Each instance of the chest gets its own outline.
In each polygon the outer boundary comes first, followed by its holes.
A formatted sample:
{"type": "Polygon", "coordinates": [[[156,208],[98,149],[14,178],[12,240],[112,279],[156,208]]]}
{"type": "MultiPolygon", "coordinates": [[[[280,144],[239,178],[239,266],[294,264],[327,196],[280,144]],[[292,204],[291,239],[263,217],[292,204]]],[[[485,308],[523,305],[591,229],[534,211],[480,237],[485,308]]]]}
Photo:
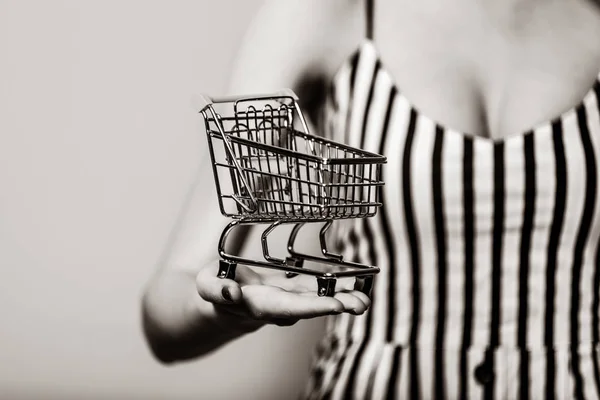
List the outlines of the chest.
{"type": "Polygon", "coordinates": [[[441,125],[471,135],[499,139],[522,133],[567,111],[575,105],[588,93],[600,71],[600,11],[589,1],[551,2],[544,6],[528,7],[531,1],[509,8],[480,6],[484,3],[465,0],[449,3],[436,0],[428,0],[423,2],[379,2],[375,9],[375,42],[382,64],[398,87],[414,107],[441,125]]]}
{"type": "MultiPolygon", "coordinates": [[[[367,42],[340,71],[335,80],[326,114],[325,129],[327,136],[350,145],[385,155],[388,159],[383,178],[386,183],[381,195],[386,216],[397,229],[411,226],[421,239],[430,238],[424,245],[427,252],[435,252],[437,237],[462,238],[469,232],[470,237],[486,243],[485,248],[508,242],[509,254],[518,254],[522,236],[537,238],[531,254],[541,254],[546,251],[552,238],[552,248],[561,248],[556,257],[565,257],[567,263],[594,263],[593,249],[600,236],[600,197],[597,189],[600,176],[600,83],[593,84],[583,99],[566,112],[525,132],[498,139],[473,136],[443,126],[427,115],[420,112],[398,88],[389,72],[382,69],[375,47],[367,42]],[[573,260],[576,248],[579,256],[573,260]]],[[[508,265],[518,269],[518,260],[508,265]]]]}

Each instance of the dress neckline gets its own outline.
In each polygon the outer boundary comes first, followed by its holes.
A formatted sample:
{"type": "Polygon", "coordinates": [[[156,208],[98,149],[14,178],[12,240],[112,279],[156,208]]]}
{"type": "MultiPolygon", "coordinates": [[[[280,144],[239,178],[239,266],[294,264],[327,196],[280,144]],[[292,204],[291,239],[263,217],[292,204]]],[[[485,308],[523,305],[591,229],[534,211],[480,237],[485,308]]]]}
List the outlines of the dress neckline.
{"type": "Polygon", "coordinates": [[[396,90],[396,95],[405,101],[412,110],[421,118],[433,125],[441,128],[446,132],[464,139],[495,145],[508,142],[519,139],[522,139],[529,135],[533,135],[542,130],[551,131],[550,127],[557,123],[573,116],[579,108],[583,107],[590,102],[597,92],[600,94],[600,72],[596,77],[592,85],[578,102],[564,111],[550,119],[534,124],[528,128],[516,133],[510,134],[499,138],[495,138],[474,134],[453,128],[430,117],[424,113],[409,99],[404,94],[395,78],[388,70],[382,59],[378,49],[373,40],[369,38],[365,38],[358,47],[341,65],[334,74],[332,82],[338,82],[341,71],[347,68],[351,68],[351,62],[354,57],[360,57],[367,51],[371,51],[374,55],[374,61],[379,63],[379,73],[384,74],[390,82],[391,88],[396,90]]]}

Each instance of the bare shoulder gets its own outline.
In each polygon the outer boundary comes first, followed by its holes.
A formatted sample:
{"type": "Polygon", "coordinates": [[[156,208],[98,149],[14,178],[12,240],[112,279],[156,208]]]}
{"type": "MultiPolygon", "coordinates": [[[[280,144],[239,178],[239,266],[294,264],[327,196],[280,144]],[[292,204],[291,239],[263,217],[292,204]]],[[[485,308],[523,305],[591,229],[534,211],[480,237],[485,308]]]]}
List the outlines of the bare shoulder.
{"type": "Polygon", "coordinates": [[[243,93],[262,92],[287,87],[303,90],[308,80],[328,80],[343,61],[355,48],[364,34],[364,0],[290,0],[286,1],[274,0],[266,0],[254,18],[243,40],[236,62],[230,88],[230,92],[243,93]]]}
{"type": "Polygon", "coordinates": [[[265,12],[270,13],[269,18],[277,21],[288,32],[281,37],[283,42],[289,44],[294,51],[300,51],[299,57],[305,57],[306,61],[327,72],[332,72],[349,53],[353,50],[364,35],[364,0],[296,0],[283,2],[270,0],[265,2],[265,12]]]}

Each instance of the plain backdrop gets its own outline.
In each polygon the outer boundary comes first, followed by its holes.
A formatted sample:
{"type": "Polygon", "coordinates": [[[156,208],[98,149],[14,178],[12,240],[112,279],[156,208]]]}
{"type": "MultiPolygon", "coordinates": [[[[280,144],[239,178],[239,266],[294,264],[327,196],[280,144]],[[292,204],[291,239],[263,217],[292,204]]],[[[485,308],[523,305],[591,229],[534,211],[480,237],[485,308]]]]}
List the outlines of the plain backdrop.
{"type": "Polygon", "coordinates": [[[323,329],[317,321],[304,322],[290,328],[266,328],[229,346],[205,359],[167,367],[158,364],[147,350],[140,326],[140,291],[151,274],[194,175],[205,138],[200,135],[190,100],[193,93],[219,94],[225,91],[233,57],[251,17],[262,1],[122,0],[0,0],[0,399],[293,399],[307,377],[311,349],[323,329]]]}

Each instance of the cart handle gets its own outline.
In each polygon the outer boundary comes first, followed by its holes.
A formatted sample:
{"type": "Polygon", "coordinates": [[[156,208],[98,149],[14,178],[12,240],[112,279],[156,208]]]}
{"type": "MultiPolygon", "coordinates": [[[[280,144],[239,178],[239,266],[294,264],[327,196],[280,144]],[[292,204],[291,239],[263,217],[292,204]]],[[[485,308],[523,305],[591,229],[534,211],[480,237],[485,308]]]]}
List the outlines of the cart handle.
{"type": "Polygon", "coordinates": [[[299,105],[299,98],[293,90],[289,88],[285,88],[270,94],[259,94],[253,95],[251,94],[235,96],[236,95],[228,96],[217,96],[215,97],[204,94],[194,94],[191,99],[192,107],[199,112],[203,111],[210,105],[217,103],[265,99],[281,97],[288,97],[293,99],[294,107],[296,113],[299,117],[303,132],[309,133],[308,125],[299,105]]]}
{"type": "MultiPolygon", "coordinates": [[[[207,119],[207,112],[211,113],[214,120],[220,122],[216,124],[223,142],[234,166],[237,171],[240,181],[250,196],[251,206],[248,206],[241,201],[237,196],[233,196],[233,199],[248,212],[253,213],[258,210],[258,201],[255,196],[243,174],[243,170],[236,158],[230,141],[223,129],[220,116],[215,111],[211,104],[210,104],[199,112],[204,116],[205,120],[207,119]]],[[[210,135],[208,128],[207,129],[207,135],[210,135]]]]}
{"type": "Polygon", "coordinates": [[[258,94],[254,95],[250,94],[246,95],[230,96],[217,96],[215,97],[204,94],[196,94],[192,96],[192,105],[196,110],[201,111],[211,104],[227,102],[232,102],[242,100],[246,100],[279,97],[291,97],[294,101],[298,102],[298,97],[292,89],[286,88],[271,94],[258,94]]]}
{"type": "MultiPolygon", "coordinates": [[[[248,100],[270,99],[280,97],[287,97],[292,98],[294,107],[300,118],[304,131],[308,134],[308,127],[306,122],[299,107],[297,95],[290,89],[286,88],[271,94],[232,96],[213,97],[202,94],[192,96],[192,102],[197,111],[203,114],[206,120],[206,113],[210,112],[215,121],[220,121],[221,119],[212,106],[214,103],[229,102],[234,102],[248,100]]],[[[229,154],[243,186],[247,191],[250,197],[251,206],[246,205],[234,195],[234,200],[248,212],[253,213],[258,210],[258,201],[244,176],[242,168],[236,159],[232,146],[229,139],[223,130],[222,123],[216,123],[217,127],[225,145],[226,149],[229,154]]]]}

